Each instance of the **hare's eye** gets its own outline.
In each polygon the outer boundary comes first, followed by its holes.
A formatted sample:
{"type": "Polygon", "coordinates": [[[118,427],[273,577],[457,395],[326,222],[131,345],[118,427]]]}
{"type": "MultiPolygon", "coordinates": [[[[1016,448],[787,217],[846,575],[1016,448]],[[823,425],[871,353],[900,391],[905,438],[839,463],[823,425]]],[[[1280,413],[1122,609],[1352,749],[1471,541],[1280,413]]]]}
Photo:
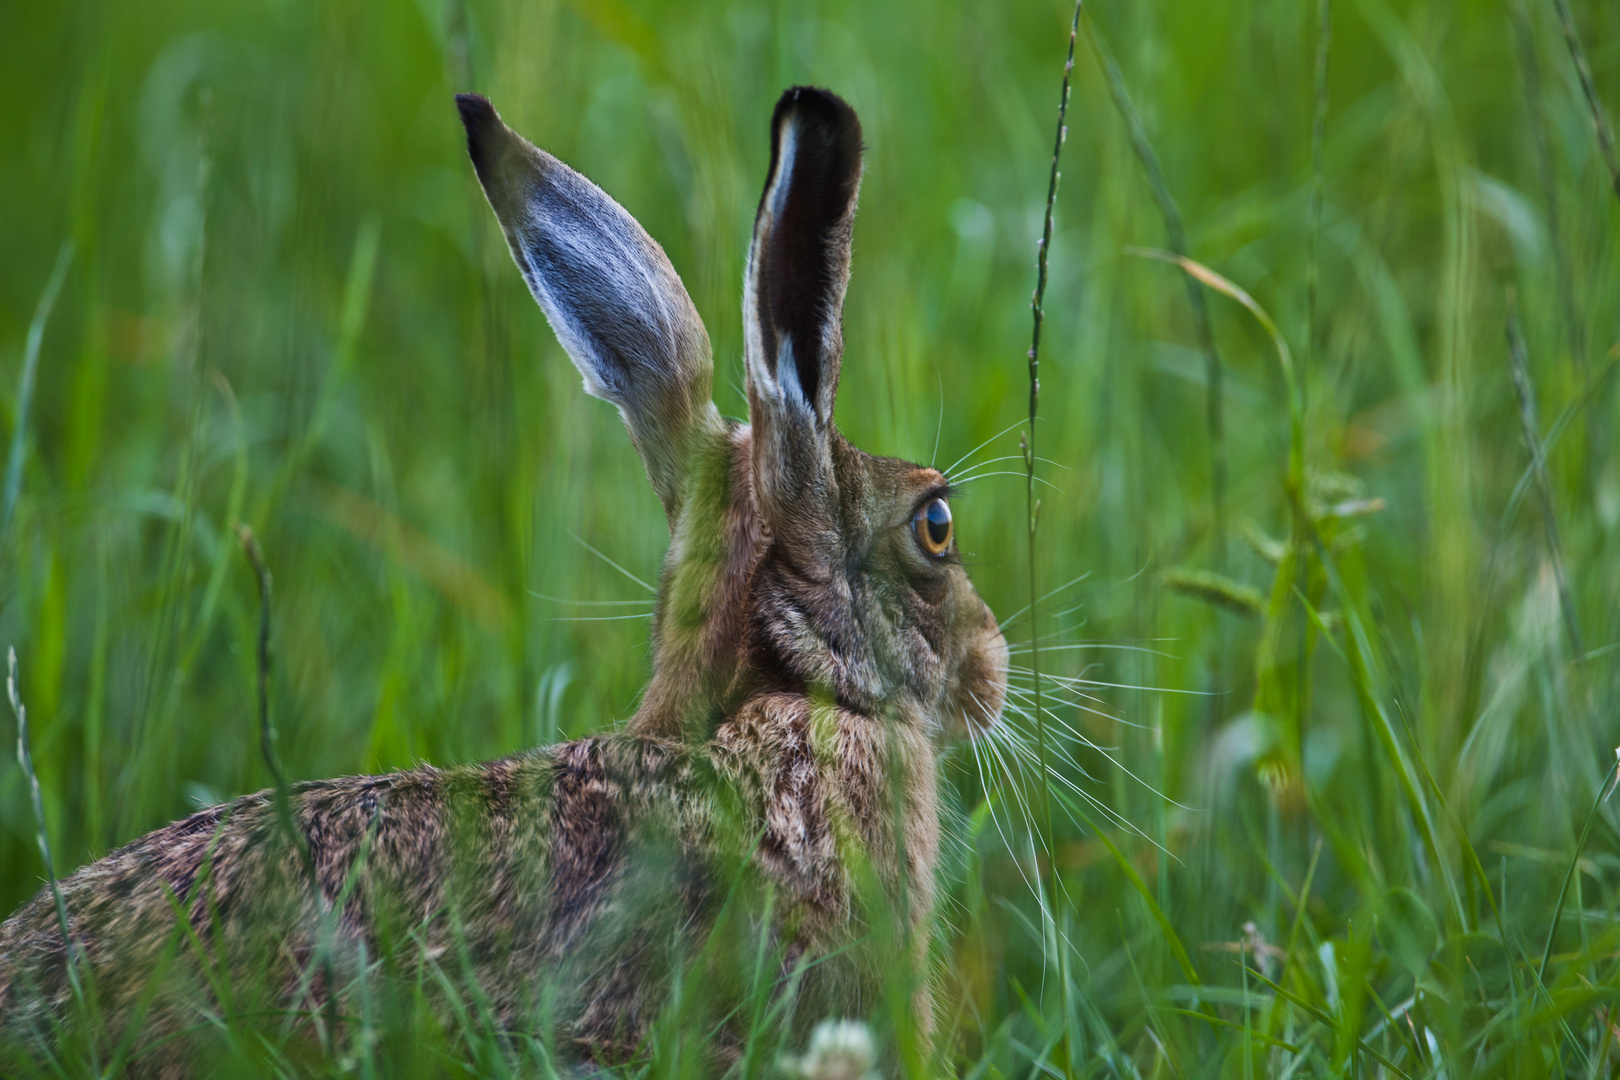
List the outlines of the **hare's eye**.
{"type": "Polygon", "coordinates": [[[953,527],[950,509],[944,499],[934,498],[924,505],[918,512],[913,521],[913,532],[919,544],[928,555],[936,557],[945,555],[949,549],[953,534],[953,527]]]}

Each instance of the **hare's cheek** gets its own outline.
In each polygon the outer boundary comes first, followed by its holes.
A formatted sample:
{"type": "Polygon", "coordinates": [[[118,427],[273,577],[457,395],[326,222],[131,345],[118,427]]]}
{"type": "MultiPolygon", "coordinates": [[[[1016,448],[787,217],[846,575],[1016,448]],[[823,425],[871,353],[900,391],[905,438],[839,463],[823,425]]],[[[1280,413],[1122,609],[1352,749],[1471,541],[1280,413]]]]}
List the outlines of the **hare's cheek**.
{"type": "Polygon", "coordinates": [[[912,574],[909,581],[912,592],[924,604],[931,608],[940,608],[951,596],[951,580],[947,574],[934,572],[912,574]]]}

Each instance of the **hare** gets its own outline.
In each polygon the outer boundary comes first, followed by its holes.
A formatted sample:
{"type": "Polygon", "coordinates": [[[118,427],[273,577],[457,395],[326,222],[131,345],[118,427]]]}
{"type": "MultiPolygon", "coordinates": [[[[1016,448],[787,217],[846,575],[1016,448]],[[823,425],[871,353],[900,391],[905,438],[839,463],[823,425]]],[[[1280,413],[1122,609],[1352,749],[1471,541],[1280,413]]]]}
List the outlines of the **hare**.
{"type": "Polygon", "coordinates": [[[833,424],[854,213],[862,168],[861,129],[852,107],[825,90],[795,87],[781,97],[772,116],[770,165],[753,232],[743,296],[748,424],[722,418],[711,399],[712,361],[706,329],[664,252],[626,211],[586,178],[509,130],[483,96],[457,96],[471,159],[522,275],[591,393],[618,406],[672,531],[657,596],[652,683],[626,729],[483,764],[295,784],[285,823],[270,791],[211,808],[140,838],[61,881],[75,960],[71,966],[48,889],[0,926],[0,1034],[43,1042],[74,1008],[76,971],[115,1040],[137,1022],[147,1051],[136,1071],[186,1076],[186,1031],[234,985],[265,986],[265,1008],[352,1016],[346,995],[389,944],[405,975],[432,966],[476,988],[506,1031],[545,1024],[568,1057],[605,1065],[636,1054],[680,964],[705,963],[704,991],[721,997],[740,984],[725,949],[763,933],[778,994],[791,997],[795,1025],[872,1011],[898,963],[915,974],[911,1010],[926,1038],[932,1010],[924,964],[939,845],[936,741],[996,724],[1006,695],[1007,643],[956,554],[948,481],[939,471],[853,448],[833,424]],[[871,929],[885,922],[901,929],[886,948],[871,929]]]}

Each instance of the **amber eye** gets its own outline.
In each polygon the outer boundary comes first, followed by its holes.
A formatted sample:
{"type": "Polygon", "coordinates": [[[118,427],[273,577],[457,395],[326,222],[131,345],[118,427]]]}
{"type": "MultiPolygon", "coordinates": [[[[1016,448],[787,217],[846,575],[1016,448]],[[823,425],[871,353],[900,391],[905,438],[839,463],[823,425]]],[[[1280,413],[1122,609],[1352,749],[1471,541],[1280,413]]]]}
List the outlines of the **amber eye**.
{"type": "Polygon", "coordinates": [[[918,512],[913,522],[913,531],[918,542],[926,553],[935,557],[943,556],[949,549],[953,534],[952,518],[949,507],[944,499],[934,498],[924,505],[918,512]]]}

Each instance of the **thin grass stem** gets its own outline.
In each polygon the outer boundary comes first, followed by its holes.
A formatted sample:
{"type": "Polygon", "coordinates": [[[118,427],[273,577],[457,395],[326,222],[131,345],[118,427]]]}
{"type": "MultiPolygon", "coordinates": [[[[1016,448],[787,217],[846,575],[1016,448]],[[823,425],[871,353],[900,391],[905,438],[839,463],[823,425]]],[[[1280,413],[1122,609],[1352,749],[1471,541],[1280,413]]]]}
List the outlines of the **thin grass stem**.
{"type": "MultiPolygon", "coordinates": [[[[237,524],[236,530],[245,554],[255,574],[260,602],[260,615],[256,648],[256,685],[260,754],[275,786],[273,798],[278,820],[300,861],[313,898],[315,912],[320,917],[326,906],[317,873],[313,852],[295,823],[292,811],[289,786],[275,751],[276,733],[271,723],[269,704],[269,683],[272,653],[271,616],[272,579],[261,550],[251,529],[246,524],[237,524]]],[[[327,1030],[321,1039],[329,1052],[335,1044],[338,1032],[337,988],[330,948],[322,948],[321,953],[326,996],[325,1005],[327,1030]]]]}
{"type": "MultiPolygon", "coordinates": [[[[1605,779],[1588,811],[1580,834],[1565,873],[1554,909],[1546,943],[1537,970],[1538,981],[1543,981],[1570,885],[1579,865],[1579,861],[1601,806],[1620,782],[1620,765],[1607,771],[1605,779]]],[[[1617,760],[1620,760],[1620,749],[1616,749],[1617,760]]]]}
{"type": "Polygon", "coordinates": [[[31,806],[35,821],[35,838],[44,867],[48,888],[52,896],[64,950],[67,973],[75,999],[82,997],[77,971],[77,963],[65,898],[54,871],[54,861],[50,844],[40,785],[32,758],[26,708],[19,689],[16,648],[9,648],[8,654],[7,696],[17,725],[16,756],[27,781],[31,806]]]}
{"type": "Polygon", "coordinates": [[[1308,233],[1306,346],[1308,360],[1313,366],[1317,359],[1317,315],[1319,288],[1319,245],[1325,190],[1324,144],[1328,104],[1328,70],[1332,32],[1332,0],[1319,0],[1317,13],[1318,23],[1318,39],[1315,66],[1315,104],[1313,116],[1311,147],[1312,178],[1308,233]]]}
{"type": "MultiPolygon", "coordinates": [[[[1039,660],[1038,615],[1039,596],[1036,545],[1040,503],[1035,494],[1037,454],[1035,442],[1039,400],[1039,354],[1057,190],[1061,176],[1060,165],[1062,149],[1067,137],[1067,116],[1082,0],[1076,0],[1067,46],[1040,241],[1037,256],[1037,279],[1031,302],[1032,322],[1031,344],[1027,354],[1029,389],[1028,427],[1021,446],[1025,466],[1027,523],[1027,564],[1030,601],[1028,611],[1032,643],[1031,656],[1034,706],[1044,823],[1044,845],[1048,852],[1052,886],[1047,892],[1055,899],[1057,892],[1056,846],[1051,805],[1047,746],[1039,660]]],[[[1072,1057],[1073,1040],[1066,1035],[1071,1011],[1066,951],[1061,945],[1056,948],[1061,1007],[1065,1027],[1064,1052],[1072,1057]]]]}
{"type": "Polygon", "coordinates": [[[1510,6],[1510,20],[1522,75],[1526,109],[1534,150],[1537,176],[1542,187],[1547,217],[1547,230],[1566,324],[1567,342],[1579,377],[1585,378],[1588,368],[1584,333],[1579,311],[1568,244],[1564,236],[1561,200],[1544,110],[1541,66],[1535,44],[1534,25],[1524,0],[1513,0],[1510,6]]]}
{"type": "Polygon", "coordinates": [[[1583,656],[1585,651],[1574,601],[1566,576],[1553,494],[1547,472],[1545,455],[1542,443],[1534,388],[1529,371],[1527,349],[1519,322],[1514,294],[1511,289],[1508,294],[1508,310],[1506,325],[1510,369],[1520,408],[1520,417],[1534,475],[1537,494],[1542,514],[1546,541],[1558,592],[1560,606],[1574,656],[1583,656]]]}
{"type": "MultiPolygon", "coordinates": [[[[1214,336],[1206,299],[1196,285],[1189,281],[1187,293],[1206,367],[1206,423],[1209,442],[1216,568],[1224,571],[1226,563],[1226,503],[1227,467],[1224,428],[1223,365],[1214,336]]],[[[1166,181],[1160,161],[1132,99],[1119,66],[1095,22],[1087,20],[1088,36],[1102,64],[1112,99],[1126,125],[1128,136],[1164,221],[1168,246],[1177,256],[1190,257],[1190,249],[1181,213],[1166,181]]]]}
{"type": "Polygon", "coordinates": [[[1610,174],[1611,184],[1618,200],[1620,198],[1620,157],[1617,153],[1612,129],[1597,92],[1590,67],[1573,16],[1566,0],[1551,0],[1559,17],[1562,31],[1579,79],[1601,154],[1610,174]]]}
{"type": "Polygon", "coordinates": [[[38,302],[27,332],[14,421],[2,495],[0,495],[0,544],[9,534],[9,528],[20,491],[26,452],[27,423],[31,410],[44,329],[66,277],[73,255],[73,245],[69,242],[63,242],[54,269],[38,302]]]}

